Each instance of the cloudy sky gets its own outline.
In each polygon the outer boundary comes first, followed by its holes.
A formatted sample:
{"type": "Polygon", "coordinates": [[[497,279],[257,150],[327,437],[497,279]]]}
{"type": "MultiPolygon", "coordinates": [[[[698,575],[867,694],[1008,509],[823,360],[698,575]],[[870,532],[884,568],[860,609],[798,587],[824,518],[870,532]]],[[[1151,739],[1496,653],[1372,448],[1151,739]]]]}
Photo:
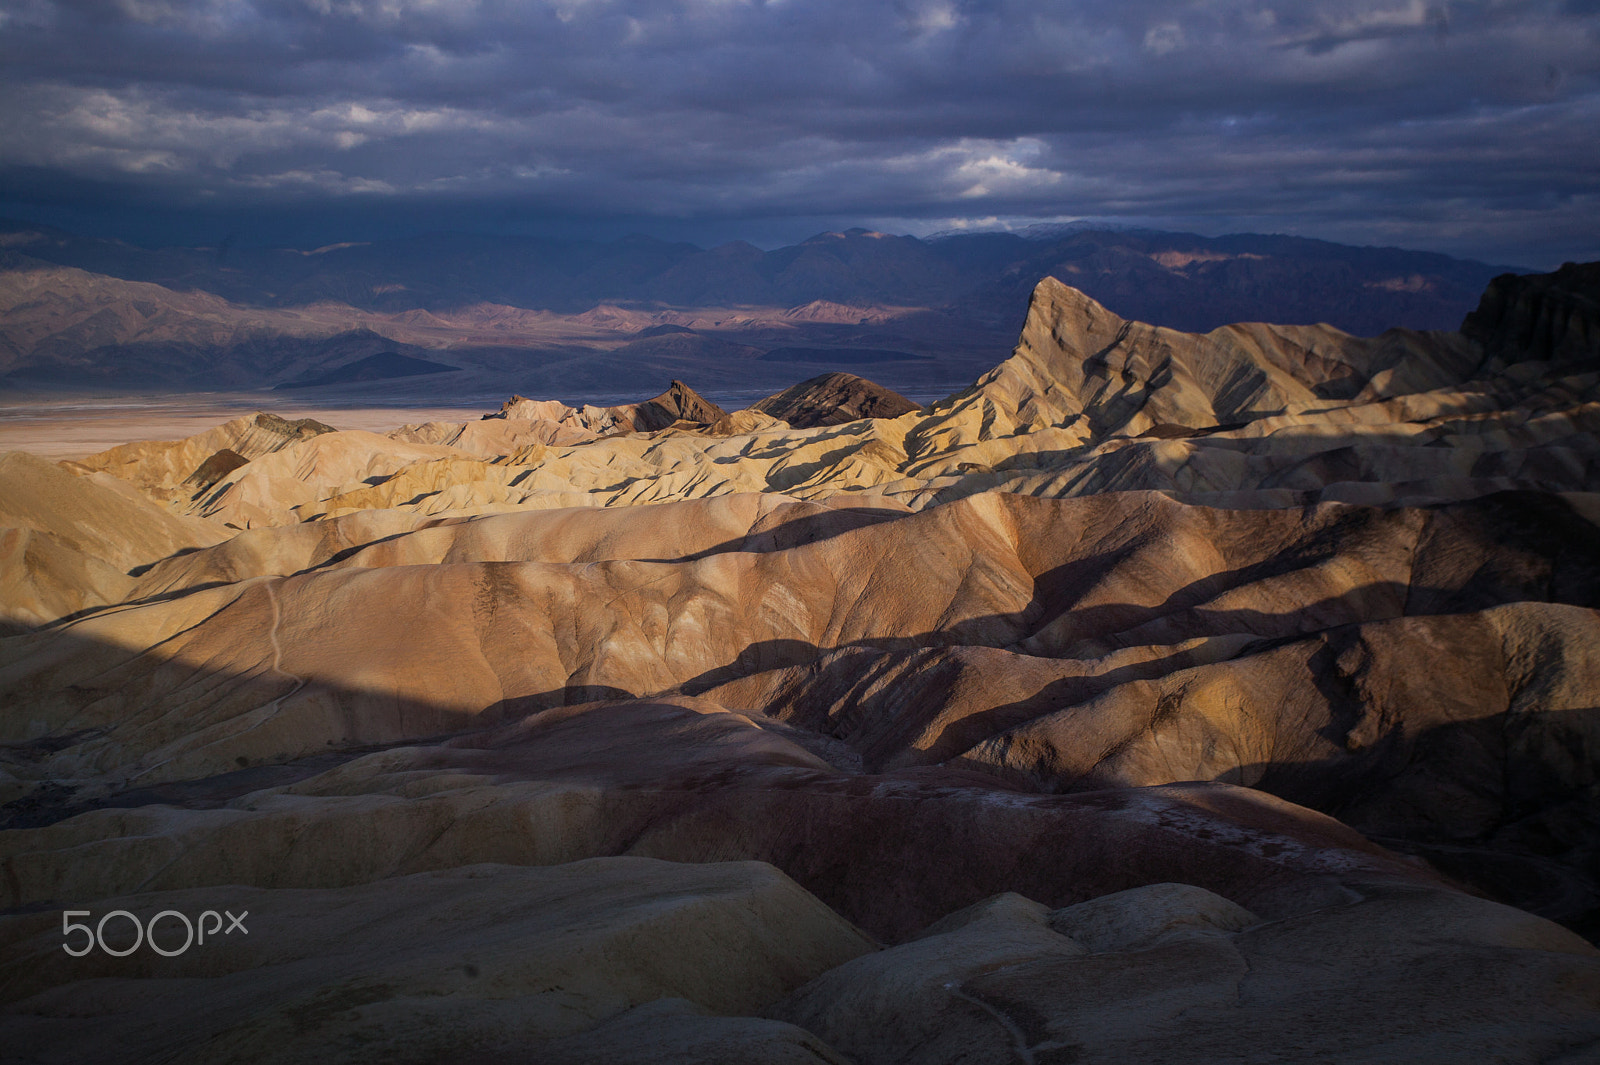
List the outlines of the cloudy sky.
{"type": "Polygon", "coordinates": [[[1089,217],[1205,232],[1289,232],[1363,244],[1396,244],[1538,267],[1600,255],[1600,0],[1308,0],[1299,4],[1232,0],[357,0],[0,0],[0,212],[144,237],[242,226],[248,239],[337,240],[426,227],[616,234],[629,229],[708,242],[742,235],[769,245],[849,223],[911,233],[1089,217]]]}

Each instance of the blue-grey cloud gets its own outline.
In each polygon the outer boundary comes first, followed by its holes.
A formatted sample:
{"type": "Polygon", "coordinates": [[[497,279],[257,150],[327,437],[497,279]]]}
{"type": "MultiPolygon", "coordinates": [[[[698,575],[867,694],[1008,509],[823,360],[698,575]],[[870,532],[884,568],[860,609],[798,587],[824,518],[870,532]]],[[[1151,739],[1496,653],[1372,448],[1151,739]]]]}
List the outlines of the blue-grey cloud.
{"type": "Polygon", "coordinates": [[[800,216],[895,220],[908,227],[1096,215],[1217,229],[1237,225],[1525,258],[1600,255],[1600,12],[1589,0],[1324,0],[1280,5],[1242,0],[1094,2],[741,0],[0,0],[0,194],[92,183],[96,195],[220,208],[449,203],[513,204],[534,214],[696,219],[800,216]]]}

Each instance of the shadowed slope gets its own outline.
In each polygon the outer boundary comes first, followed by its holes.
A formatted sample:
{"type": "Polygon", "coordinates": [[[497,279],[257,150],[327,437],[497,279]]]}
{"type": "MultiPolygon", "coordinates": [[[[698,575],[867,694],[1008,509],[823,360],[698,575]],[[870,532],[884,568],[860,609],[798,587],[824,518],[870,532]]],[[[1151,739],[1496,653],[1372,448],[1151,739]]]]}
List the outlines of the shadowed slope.
{"type": "Polygon", "coordinates": [[[1425,510],[1221,511],[1185,506],[1158,495],[1110,495],[1058,502],[989,494],[906,517],[746,496],[653,508],[502,515],[409,529],[352,517],[303,529],[263,530],[153,568],[140,585],[151,601],[6,643],[0,679],[15,695],[1,722],[11,742],[75,735],[24,770],[31,779],[96,779],[142,786],[311,756],[330,747],[407,741],[564,704],[683,690],[840,739],[869,770],[963,761],[1043,789],[1210,779],[1242,781],[1351,818],[1384,835],[1477,840],[1532,812],[1583,799],[1590,759],[1562,764],[1551,744],[1590,744],[1595,667],[1582,648],[1600,641],[1600,538],[1588,520],[1557,498],[1518,496],[1425,510]],[[1524,737],[1473,756],[1418,738],[1471,722],[1524,737]],[[1450,680],[1424,681],[1439,654],[1482,671],[1450,680]],[[1535,775],[1508,791],[1484,788],[1514,762],[1535,775]]]}
{"type": "Polygon", "coordinates": [[[754,404],[751,409],[768,415],[797,428],[808,428],[845,423],[863,418],[894,418],[919,410],[918,405],[902,396],[874,383],[847,373],[835,372],[812,378],[754,404]]]}

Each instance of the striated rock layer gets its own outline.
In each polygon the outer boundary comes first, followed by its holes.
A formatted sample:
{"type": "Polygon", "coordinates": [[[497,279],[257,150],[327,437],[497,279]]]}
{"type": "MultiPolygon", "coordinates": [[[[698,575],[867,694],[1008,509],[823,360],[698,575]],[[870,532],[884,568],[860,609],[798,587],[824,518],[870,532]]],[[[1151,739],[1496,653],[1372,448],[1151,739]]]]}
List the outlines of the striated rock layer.
{"type": "Polygon", "coordinates": [[[0,458],[0,692],[0,1002],[9,1050],[25,1060],[634,1062],[1581,1061],[1600,1049],[1600,837],[1600,503],[1594,430],[1600,386],[1589,274],[1576,267],[1544,279],[1499,279],[1463,332],[1352,338],[1328,327],[1230,326],[1199,337],[1125,321],[1054,280],[1039,285],[1015,354],[970,388],[923,410],[879,406],[866,382],[819,380],[730,415],[680,385],[645,403],[600,409],[518,398],[480,423],[411,425],[386,436],[254,415],[183,442],[135,444],[61,467],[19,453],[0,458]],[[64,954],[60,910],[195,913],[250,910],[251,933],[178,953],[64,954]]]}

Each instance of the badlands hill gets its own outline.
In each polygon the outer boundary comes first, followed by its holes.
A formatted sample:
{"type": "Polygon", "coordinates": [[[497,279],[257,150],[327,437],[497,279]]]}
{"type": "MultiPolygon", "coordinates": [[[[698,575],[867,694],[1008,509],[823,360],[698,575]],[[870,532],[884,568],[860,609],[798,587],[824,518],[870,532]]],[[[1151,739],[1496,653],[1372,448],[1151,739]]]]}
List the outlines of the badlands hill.
{"type": "MultiPolygon", "coordinates": [[[[1013,356],[946,400],[915,408],[873,383],[832,374],[729,413],[678,381],[653,400],[604,408],[517,397],[481,419],[372,433],[252,414],[180,442],[135,442],[73,463],[1,458],[0,818],[0,1012],[12,1052],[33,1061],[1046,1062],[1589,1061],[1600,1046],[1600,733],[1600,343],[1593,267],[1495,280],[1461,331],[1353,337],[1328,326],[1233,325],[1195,335],[1125,320],[1055,279],[1037,285],[1013,356]],[[61,910],[195,913],[249,910],[250,933],[175,955],[62,952],[61,910]]],[[[132,944],[130,923],[106,930],[113,951],[132,944]]]]}
{"type": "Polygon", "coordinates": [[[751,410],[769,415],[796,428],[813,428],[818,426],[843,424],[863,419],[891,419],[916,411],[918,404],[896,393],[851,374],[835,372],[817,376],[751,405],[751,410]]]}

